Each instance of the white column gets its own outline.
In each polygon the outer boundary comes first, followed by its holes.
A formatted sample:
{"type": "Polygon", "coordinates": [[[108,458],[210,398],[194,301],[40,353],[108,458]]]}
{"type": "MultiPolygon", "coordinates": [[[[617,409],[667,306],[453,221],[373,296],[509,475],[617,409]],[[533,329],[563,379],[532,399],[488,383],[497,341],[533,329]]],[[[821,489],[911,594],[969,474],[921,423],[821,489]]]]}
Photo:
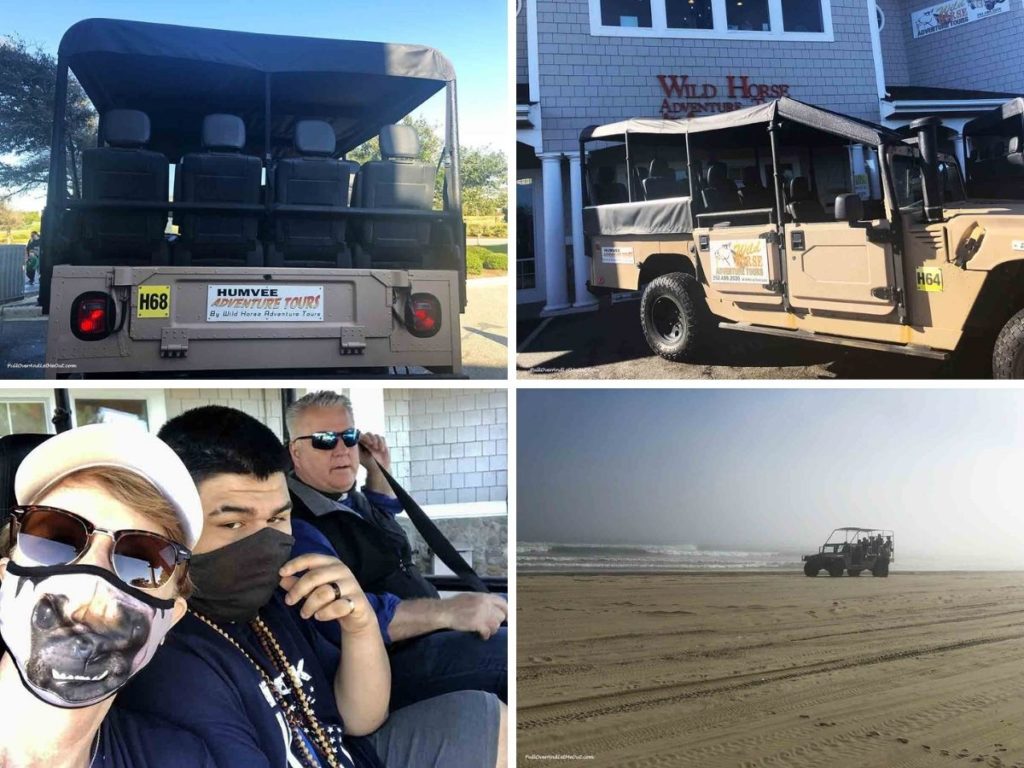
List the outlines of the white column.
{"type": "Polygon", "coordinates": [[[565,247],[564,220],[561,166],[562,153],[541,153],[544,209],[544,251],[546,302],[543,312],[548,313],[569,309],[565,247]]]}
{"type": "Polygon", "coordinates": [[[587,289],[586,285],[589,274],[589,262],[585,248],[582,213],[583,205],[581,161],[579,153],[568,153],[570,164],[571,221],[575,295],[574,308],[583,308],[594,307],[598,303],[596,299],[587,289]]]}
{"type": "MultiPolygon", "coordinates": [[[[377,387],[365,387],[355,386],[348,389],[348,393],[352,406],[356,426],[363,432],[370,432],[383,435],[390,440],[390,446],[395,447],[394,436],[386,434],[386,427],[384,399],[384,389],[377,387]]],[[[360,467],[358,471],[358,481],[360,486],[365,482],[366,474],[364,467],[360,467]]]]}

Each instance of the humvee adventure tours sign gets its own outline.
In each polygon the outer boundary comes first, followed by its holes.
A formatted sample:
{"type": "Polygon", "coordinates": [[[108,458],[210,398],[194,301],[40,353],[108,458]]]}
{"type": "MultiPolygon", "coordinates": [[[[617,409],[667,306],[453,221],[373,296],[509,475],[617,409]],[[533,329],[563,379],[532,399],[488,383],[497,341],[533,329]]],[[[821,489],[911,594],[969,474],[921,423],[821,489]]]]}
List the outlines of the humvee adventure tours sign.
{"type": "Polygon", "coordinates": [[[918,38],[1009,11],[1009,0],[952,0],[912,12],[912,29],[914,38],[918,38]]]}
{"type": "Polygon", "coordinates": [[[213,322],[288,322],[323,321],[323,286],[283,285],[208,285],[207,320],[213,322]]]}
{"type": "Polygon", "coordinates": [[[769,282],[767,241],[759,238],[750,240],[710,241],[711,257],[711,280],[717,282],[767,284],[769,282]]]}

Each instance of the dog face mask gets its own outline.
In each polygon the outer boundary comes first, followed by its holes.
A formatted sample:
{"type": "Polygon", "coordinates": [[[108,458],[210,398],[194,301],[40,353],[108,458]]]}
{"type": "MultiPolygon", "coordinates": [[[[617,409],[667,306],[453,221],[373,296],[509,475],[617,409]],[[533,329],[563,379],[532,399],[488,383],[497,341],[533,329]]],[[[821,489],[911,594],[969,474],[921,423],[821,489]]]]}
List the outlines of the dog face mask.
{"type": "Polygon", "coordinates": [[[86,565],[26,567],[9,561],[0,588],[0,632],[27,689],[50,705],[67,708],[87,707],[113,695],[149,661],[174,622],[174,601],[158,599],[119,581],[115,575],[101,568],[86,565]]]}

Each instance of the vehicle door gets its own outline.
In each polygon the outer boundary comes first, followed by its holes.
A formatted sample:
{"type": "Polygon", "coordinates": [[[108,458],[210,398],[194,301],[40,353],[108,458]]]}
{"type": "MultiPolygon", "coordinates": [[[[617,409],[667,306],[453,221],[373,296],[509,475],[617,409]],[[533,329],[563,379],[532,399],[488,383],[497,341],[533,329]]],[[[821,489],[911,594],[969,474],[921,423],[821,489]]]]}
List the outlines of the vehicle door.
{"type": "Polygon", "coordinates": [[[694,236],[703,273],[711,290],[721,294],[724,299],[739,303],[772,306],[782,306],[782,269],[776,228],[767,215],[738,212],[734,215],[723,213],[698,214],[694,236]]]}
{"type": "MultiPolygon", "coordinates": [[[[890,227],[875,178],[868,180],[870,169],[864,165],[865,148],[855,146],[852,153],[837,147],[832,157],[820,151],[816,156],[817,187],[828,191],[824,194],[856,194],[862,198],[863,214],[853,221],[837,220],[835,198],[822,204],[817,192],[812,191],[810,200],[801,202],[788,199],[784,229],[788,299],[792,308],[877,317],[892,313],[896,306],[895,269],[890,227]],[[858,162],[851,162],[850,156],[858,157],[858,162]]],[[[877,162],[873,153],[870,162],[877,162]]]]}

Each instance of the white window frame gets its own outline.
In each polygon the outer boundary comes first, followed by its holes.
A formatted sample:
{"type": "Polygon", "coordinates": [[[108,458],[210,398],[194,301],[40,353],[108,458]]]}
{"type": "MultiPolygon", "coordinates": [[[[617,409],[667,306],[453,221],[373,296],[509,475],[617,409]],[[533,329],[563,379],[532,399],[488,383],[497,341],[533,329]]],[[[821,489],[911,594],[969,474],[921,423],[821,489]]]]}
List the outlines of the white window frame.
{"type": "Polygon", "coordinates": [[[52,421],[53,416],[56,406],[56,401],[52,390],[40,389],[6,389],[1,392],[0,404],[43,403],[46,422],[46,434],[56,434],[56,428],[52,421]]]}
{"type": "Polygon", "coordinates": [[[147,416],[147,431],[155,435],[167,421],[166,398],[164,389],[141,389],[137,390],[123,389],[106,389],[74,388],[68,390],[72,422],[72,427],[78,427],[75,405],[79,399],[88,400],[100,399],[105,400],[128,400],[135,401],[142,400],[146,402],[147,416]]]}
{"type": "Polygon", "coordinates": [[[831,10],[831,0],[820,0],[824,32],[784,32],[782,0],[768,0],[770,31],[729,30],[727,24],[726,0],[711,0],[714,29],[676,29],[667,27],[667,13],[665,0],[650,0],[652,23],[651,28],[635,27],[603,26],[601,13],[601,0],[589,0],[591,36],[747,40],[774,40],[824,42],[834,42],[834,35],[831,10]]]}

